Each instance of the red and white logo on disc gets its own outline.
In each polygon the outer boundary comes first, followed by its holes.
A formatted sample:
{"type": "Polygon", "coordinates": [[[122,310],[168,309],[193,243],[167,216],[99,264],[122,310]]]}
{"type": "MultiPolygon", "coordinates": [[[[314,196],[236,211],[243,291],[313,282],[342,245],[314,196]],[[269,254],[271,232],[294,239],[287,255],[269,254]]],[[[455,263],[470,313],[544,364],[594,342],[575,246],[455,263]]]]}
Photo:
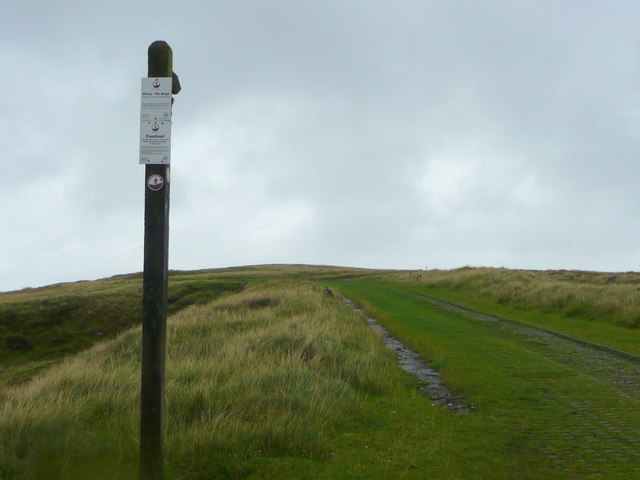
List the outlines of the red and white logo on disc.
{"type": "Polygon", "coordinates": [[[164,180],[161,175],[155,174],[154,174],[150,176],[149,177],[147,181],[148,188],[152,190],[153,191],[158,191],[162,189],[164,185],[164,180]]]}

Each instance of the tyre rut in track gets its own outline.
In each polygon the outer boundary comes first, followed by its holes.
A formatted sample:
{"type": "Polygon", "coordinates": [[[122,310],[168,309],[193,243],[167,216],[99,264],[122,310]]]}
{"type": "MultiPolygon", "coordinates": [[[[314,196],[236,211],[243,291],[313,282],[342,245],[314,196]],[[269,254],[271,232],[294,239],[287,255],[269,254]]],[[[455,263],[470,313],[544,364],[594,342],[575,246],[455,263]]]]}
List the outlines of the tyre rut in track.
{"type": "Polygon", "coordinates": [[[596,381],[609,384],[631,396],[640,399],[640,357],[608,347],[587,342],[563,334],[499,316],[478,311],[465,306],[459,305],[419,293],[423,297],[439,308],[454,311],[475,320],[494,322],[499,329],[518,337],[525,337],[533,343],[532,347],[547,357],[565,365],[583,374],[591,377],[596,381]]]}
{"type": "MultiPolygon", "coordinates": [[[[602,479],[609,478],[640,478],[640,423],[638,413],[640,409],[640,357],[604,346],[593,344],[559,333],[448,302],[414,291],[437,308],[452,311],[475,321],[490,322],[496,329],[517,341],[525,343],[529,350],[563,366],[574,375],[567,375],[562,378],[541,378],[531,379],[531,386],[535,389],[542,404],[551,404],[566,413],[561,422],[549,427],[547,435],[540,438],[542,451],[546,454],[550,462],[566,472],[567,478],[575,478],[575,468],[580,468],[584,478],[602,479]],[[614,475],[609,477],[602,475],[603,466],[614,469],[614,475]],[[587,379],[587,382],[574,380],[574,378],[587,379]]],[[[548,426],[548,420],[542,412],[539,423],[548,426]]]]}

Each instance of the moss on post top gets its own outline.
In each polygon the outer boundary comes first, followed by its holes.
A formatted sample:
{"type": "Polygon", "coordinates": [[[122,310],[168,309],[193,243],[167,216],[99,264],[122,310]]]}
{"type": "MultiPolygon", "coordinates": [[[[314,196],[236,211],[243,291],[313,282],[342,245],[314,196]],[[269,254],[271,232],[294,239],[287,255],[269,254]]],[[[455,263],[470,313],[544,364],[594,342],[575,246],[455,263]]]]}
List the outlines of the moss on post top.
{"type": "Polygon", "coordinates": [[[172,77],[172,50],[166,41],[155,41],[148,47],[148,77],[172,77]]]}

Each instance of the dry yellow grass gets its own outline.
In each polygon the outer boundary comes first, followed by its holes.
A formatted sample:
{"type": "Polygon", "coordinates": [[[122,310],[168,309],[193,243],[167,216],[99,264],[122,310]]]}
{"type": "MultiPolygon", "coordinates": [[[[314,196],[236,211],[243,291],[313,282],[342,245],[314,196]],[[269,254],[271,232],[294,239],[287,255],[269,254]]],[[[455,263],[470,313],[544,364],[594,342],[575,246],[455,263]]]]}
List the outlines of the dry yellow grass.
{"type": "MultiPolygon", "coordinates": [[[[210,478],[189,476],[206,472],[214,476],[222,471],[242,473],[256,456],[284,455],[315,456],[323,454],[328,427],[356,405],[358,393],[384,392],[394,388],[380,372],[393,361],[363,320],[344,306],[323,296],[318,287],[308,284],[264,282],[210,304],[190,307],[171,317],[168,328],[167,393],[167,457],[176,478],[210,478]]],[[[136,328],[67,360],[22,385],[4,390],[0,396],[0,471],[25,479],[80,478],[90,470],[93,478],[135,478],[137,458],[140,363],[140,328],[136,328]]]]}

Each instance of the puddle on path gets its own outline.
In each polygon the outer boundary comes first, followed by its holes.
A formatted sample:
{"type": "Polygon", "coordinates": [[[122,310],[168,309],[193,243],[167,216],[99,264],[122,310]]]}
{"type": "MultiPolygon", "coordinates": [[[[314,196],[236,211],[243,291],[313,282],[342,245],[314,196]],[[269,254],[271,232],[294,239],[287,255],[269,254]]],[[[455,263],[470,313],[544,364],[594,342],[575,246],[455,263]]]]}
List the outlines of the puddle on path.
{"type": "Polygon", "coordinates": [[[413,351],[400,341],[391,336],[388,330],[377,322],[376,320],[367,316],[363,310],[356,307],[351,300],[343,297],[343,301],[357,312],[363,314],[371,328],[380,334],[383,339],[385,346],[396,353],[399,363],[403,370],[419,379],[422,385],[419,389],[435,404],[449,409],[458,413],[464,413],[468,412],[470,408],[450,391],[447,386],[443,384],[439,373],[422,361],[417,353],[413,351]]]}

